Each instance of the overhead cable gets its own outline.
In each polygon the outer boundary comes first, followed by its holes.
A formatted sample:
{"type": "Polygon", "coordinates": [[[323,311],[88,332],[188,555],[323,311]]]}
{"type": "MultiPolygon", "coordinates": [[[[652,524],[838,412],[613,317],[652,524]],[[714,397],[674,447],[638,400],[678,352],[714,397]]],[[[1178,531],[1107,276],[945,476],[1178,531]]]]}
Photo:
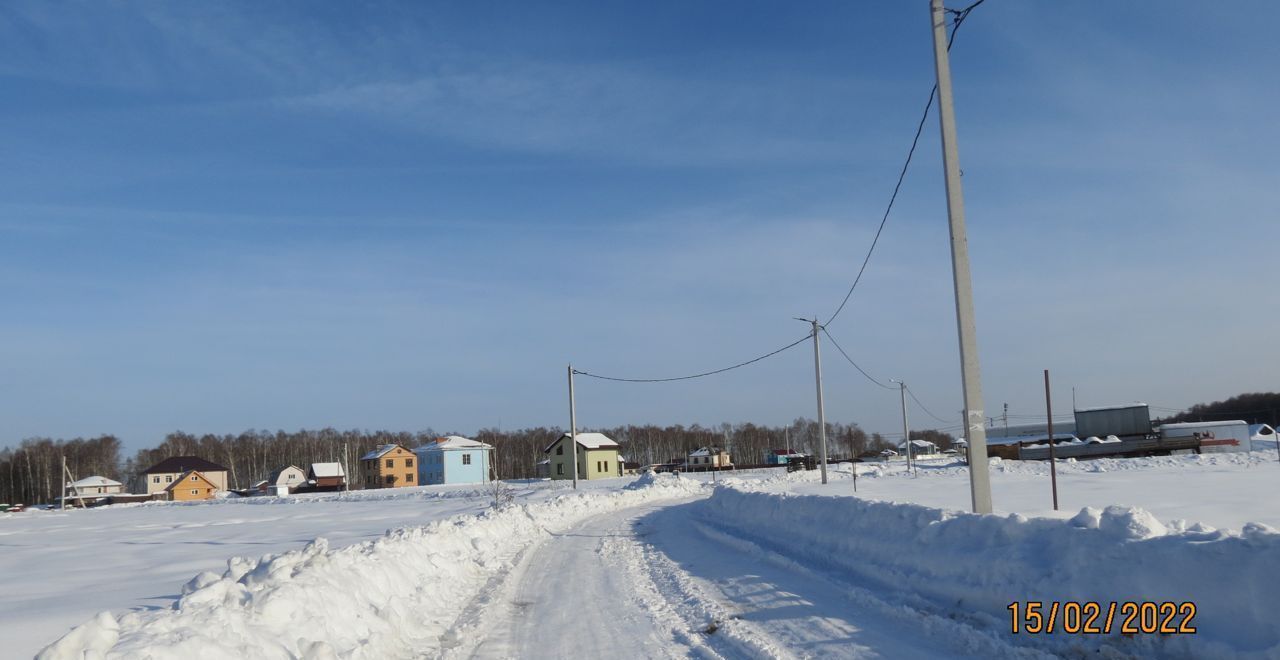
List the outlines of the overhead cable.
{"type": "Polygon", "coordinates": [[[648,383],[669,382],[694,379],[717,374],[743,367],[776,355],[806,341],[812,337],[810,333],[796,341],[766,354],[728,367],[690,375],[664,378],[625,378],[600,375],[574,369],[572,373],[598,379],[619,382],[648,383]]]}
{"type": "Polygon", "coordinates": [[[929,416],[942,423],[948,423],[952,420],[947,420],[940,417],[931,412],[916,396],[912,390],[904,384],[903,387],[919,407],[929,416]]]}
{"type": "MultiPolygon", "coordinates": [[[[866,255],[854,280],[840,304],[823,325],[830,324],[843,310],[863,276],[893,208],[908,170],[937,92],[936,82],[931,89],[926,105],[918,124],[905,160],[901,169],[889,201],[866,255]]],[[[970,12],[985,0],[978,1],[961,10],[947,10],[955,16],[947,46],[948,53],[954,42],[958,29],[970,12]]]]}
{"type": "Polygon", "coordinates": [[[851,358],[823,326],[819,326],[824,334],[828,337],[831,342],[837,349],[843,357],[869,381],[885,389],[898,389],[891,386],[886,385],[870,375],[851,358]]]}

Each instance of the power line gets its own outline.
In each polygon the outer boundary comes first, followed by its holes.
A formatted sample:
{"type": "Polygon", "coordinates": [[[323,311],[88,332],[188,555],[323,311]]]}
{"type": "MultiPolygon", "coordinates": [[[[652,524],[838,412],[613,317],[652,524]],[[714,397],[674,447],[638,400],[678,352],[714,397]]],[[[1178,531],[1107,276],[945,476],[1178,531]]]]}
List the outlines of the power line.
{"type": "Polygon", "coordinates": [[[924,412],[935,420],[942,423],[948,423],[951,421],[941,418],[933,413],[919,400],[911,389],[904,384],[904,388],[910,396],[924,412]]]}
{"type": "Polygon", "coordinates": [[[776,355],[810,339],[813,334],[808,334],[798,340],[771,352],[749,360],[727,367],[710,371],[689,375],[665,378],[653,378],[647,379],[604,376],[574,369],[572,373],[603,380],[622,382],[645,383],[670,382],[693,379],[717,374],[743,367],[776,355]]]}
{"type": "Polygon", "coordinates": [[[824,326],[819,326],[824,334],[828,337],[831,342],[845,359],[867,379],[871,382],[883,388],[891,390],[896,388],[886,385],[873,377],[858,365],[844,350],[827,330],[824,326]]]}
{"type": "MultiPolygon", "coordinates": [[[[863,262],[854,280],[839,306],[823,325],[830,324],[843,310],[859,283],[867,267],[892,210],[905,178],[937,92],[936,82],[931,89],[927,102],[919,122],[904,163],[901,169],[889,201],[863,262]]],[[[985,0],[978,1],[961,10],[947,10],[956,17],[952,24],[952,30],[948,40],[947,49],[949,53],[959,28],[970,12],[985,0]]]]}
{"type": "MultiPolygon", "coordinates": [[[[936,83],[932,88],[909,151],[896,183],[888,205],[880,223],[872,243],[853,283],[839,306],[826,323],[829,323],[839,315],[851,297],[867,267],[901,188],[937,91],[936,83]]],[[[723,368],[690,375],[664,378],[628,378],[604,376],[574,369],[572,373],[598,379],[618,382],[649,383],[670,382],[694,379],[723,373],[755,363],[787,350],[815,336],[812,332],[797,341],[755,358],[723,368]]],[[[978,0],[962,10],[947,10],[955,16],[947,46],[948,52],[954,42],[958,29],[970,12],[986,0],[978,0]]],[[[868,380],[885,389],[895,389],[875,379],[853,361],[826,330],[823,323],[821,328],[844,357],[868,380]]]]}

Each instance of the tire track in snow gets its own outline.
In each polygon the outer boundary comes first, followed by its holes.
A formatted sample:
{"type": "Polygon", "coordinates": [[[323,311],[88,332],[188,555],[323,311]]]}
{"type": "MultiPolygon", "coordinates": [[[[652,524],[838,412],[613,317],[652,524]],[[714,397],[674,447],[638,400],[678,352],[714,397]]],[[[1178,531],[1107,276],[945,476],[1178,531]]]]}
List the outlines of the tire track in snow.
{"type": "Polygon", "coordinates": [[[997,638],[991,631],[957,620],[886,601],[870,590],[807,567],[756,542],[747,535],[700,514],[698,502],[688,506],[659,511],[642,522],[659,531],[650,537],[653,566],[670,566],[657,570],[694,585],[686,590],[710,607],[719,606],[723,612],[736,610],[741,618],[733,624],[747,624],[776,647],[800,657],[929,657],[1048,658],[1057,657],[1036,649],[1012,645],[997,638]]]}

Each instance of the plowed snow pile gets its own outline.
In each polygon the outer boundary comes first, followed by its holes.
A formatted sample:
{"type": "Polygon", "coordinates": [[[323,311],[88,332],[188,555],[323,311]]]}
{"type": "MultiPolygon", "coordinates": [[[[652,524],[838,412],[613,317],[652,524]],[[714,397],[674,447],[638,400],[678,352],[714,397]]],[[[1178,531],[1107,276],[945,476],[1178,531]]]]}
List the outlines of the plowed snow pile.
{"type": "Polygon", "coordinates": [[[706,520],[792,560],[823,569],[873,591],[887,600],[926,612],[967,621],[1009,640],[1011,601],[1167,601],[1196,603],[1195,635],[1120,637],[1118,618],[1110,636],[1054,635],[1050,637],[1021,635],[1017,641],[1058,653],[1091,653],[1102,645],[1142,656],[1183,657],[1280,657],[1280,627],[1275,624],[1280,598],[1280,533],[1264,525],[1248,524],[1238,533],[1197,526],[1168,528],[1144,510],[1129,507],[1087,508],[1070,520],[1032,519],[1020,516],[973,515],[914,505],[831,497],[752,492],[752,483],[732,482],[699,505],[706,520]]]}
{"type": "Polygon", "coordinates": [[[254,559],[232,558],[224,574],[202,573],[189,582],[172,609],[126,613],[118,616],[103,612],[40,652],[40,660],[95,658],[335,658],[421,657],[438,655],[442,639],[468,600],[491,578],[512,565],[519,553],[546,536],[587,517],[657,499],[686,497],[704,490],[693,480],[642,478],[634,487],[620,492],[567,495],[548,502],[494,510],[478,516],[464,516],[415,528],[394,530],[382,538],[331,551],[322,538],[299,550],[254,559]]]}

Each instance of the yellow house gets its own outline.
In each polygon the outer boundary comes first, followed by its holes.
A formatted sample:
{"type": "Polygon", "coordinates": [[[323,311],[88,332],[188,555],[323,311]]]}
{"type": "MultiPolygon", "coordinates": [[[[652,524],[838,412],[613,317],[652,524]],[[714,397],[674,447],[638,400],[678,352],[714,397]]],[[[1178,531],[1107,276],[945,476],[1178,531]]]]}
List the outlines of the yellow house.
{"type": "Polygon", "coordinates": [[[199,457],[191,456],[174,456],[163,460],[149,468],[139,475],[139,482],[135,486],[138,492],[154,496],[161,493],[170,493],[169,488],[172,484],[180,482],[183,477],[192,471],[196,471],[216,486],[217,490],[228,490],[228,472],[227,468],[199,457]]]}
{"type": "Polygon", "coordinates": [[[420,485],[417,482],[417,455],[398,444],[387,444],[378,447],[361,458],[361,474],[364,488],[390,488],[420,485]]]}
{"type": "Polygon", "coordinates": [[[167,499],[171,501],[191,501],[212,499],[220,489],[214,482],[198,471],[190,470],[171,483],[165,490],[167,499]]]}
{"type": "MultiPolygon", "coordinates": [[[[578,448],[578,478],[586,480],[622,476],[622,466],[619,454],[619,444],[601,433],[578,433],[576,437],[578,448]]],[[[552,480],[573,479],[573,450],[569,434],[565,433],[543,451],[549,458],[549,475],[552,480]]]]}

